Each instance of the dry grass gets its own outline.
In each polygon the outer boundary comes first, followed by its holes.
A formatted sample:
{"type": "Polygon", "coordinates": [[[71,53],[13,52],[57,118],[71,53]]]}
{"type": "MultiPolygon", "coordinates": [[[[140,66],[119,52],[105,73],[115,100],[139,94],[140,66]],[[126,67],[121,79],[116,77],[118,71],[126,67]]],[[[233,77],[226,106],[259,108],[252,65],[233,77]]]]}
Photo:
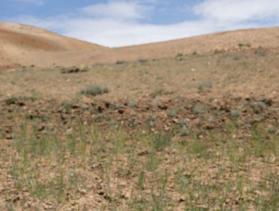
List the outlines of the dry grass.
{"type": "MultiPolygon", "coordinates": [[[[202,37],[194,38],[189,41],[180,41],[127,48],[114,49],[109,53],[105,50],[94,57],[89,52],[87,59],[105,62],[101,64],[88,65],[85,61],[86,72],[72,71],[76,74],[62,74],[63,67],[52,64],[45,69],[34,66],[20,67],[14,70],[0,72],[0,169],[0,210],[184,210],[279,210],[279,183],[278,102],[278,50],[269,48],[275,41],[265,43],[264,48],[257,48],[258,42],[252,43],[266,31],[257,34],[245,31],[206,37],[212,45],[209,49],[193,53],[202,37]],[[228,43],[230,50],[236,47],[233,51],[225,51],[214,44],[232,36],[237,38],[228,43]],[[193,52],[184,52],[185,44],[194,43],[188,48],[193,52]],[[154,53],[154,48],[163,54],[154,53]],[[102,86],[88,87],[93,84],[102,86]],[[181,45],[183,49],[175,48],[181,45]],[[169,50],[170,54],[164,54],[169,50]],[[109,60],[105,56],[111,56],[109,60]],[[247,34],[246,38],[240,41],[247,34]]],[[[56,57],[63,65],[63,60],[73,58],[72,62],[83,61],[84,54],[77,55],[78,51],[58,54],[44,55],[48,58],[56,57]]],[[[277,34],[278,29],[269,29],[271,37],[277,34]]]]}
{"type": "Polygon", "coordinates": [[[89,71],[81,74],[61,74],[61,68],[53,68],[41,69],[34,67],[29,67],[18,70],[14,72],[2,72],[0,75],[0,96],[38,96],[49,99],[50,98],[66,100],[74,98],[84,87],[94,84],[100,84],[109,88],[111,93],[103,97],[110,99],[118,99],[124,96],[131,98],[138,98],[146,95],[163,96],[168,95],[202,97],[202,95],[220,96],[228,94],[237,96],[262,95],[273,98],[278,96],[278,74],[276,73],[278,64],[277,52],[267,51],[266,56],[259,56],[252,49],[240,52],[193,56],[183,56],[181,62],[174,58],[155,60],[151,60],[142,64],[137,62],[128,62],[122,65],[112,64],[96,65],[88,67],[89,71]]]}
{"type": "MultiPolygon", "coordinates": [[[[129,134],[120,128],[103,129],[96,127],[78,127],[71,133],[62,137],[55,134],[46,134],[38,139],[35,128],[30,127],[31,122],[23,125],[10,145],[1,145],[1,150],[8,147],[5,151],[13,157],[5,163],[7,173],[10,177],[10,182],[5,184],[2,191],[1,198],[5,199],[1,209],[15,209],[25,207],[25,209],[44,208],[63,210],[69,209],[138,210],[191,210],[195,209],[216,210],[248,210],[275,210],[279,207],[278,190],[278,165],[279,153],[278,136],[273,136],[266,141],[267,132],[260,127],[251,129],[251,139],[244,141],[233,138],[234,130],[227,134],[212,134],[208,138],[198,139],[193,136],[176,141],[170,134],[143,134],[139,133],[129,134]]],[[[7,155],[1,154],[2,159],[7,155]]]]}

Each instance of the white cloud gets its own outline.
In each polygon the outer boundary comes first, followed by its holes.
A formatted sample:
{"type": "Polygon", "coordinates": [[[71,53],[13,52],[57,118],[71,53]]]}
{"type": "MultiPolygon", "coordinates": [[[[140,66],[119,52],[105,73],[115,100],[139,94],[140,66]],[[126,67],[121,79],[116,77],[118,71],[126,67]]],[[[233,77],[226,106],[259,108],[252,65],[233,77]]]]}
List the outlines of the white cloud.
{"type": "Polygon", "coordinates": [[[105,4],[94,4],[78,10],[78,14],[67,14],[43,19],[39,19],[32,17],[22,17],[16,20],[24,20],[24,22],[60,32],[66,35],[89,41],[103,45],[114,47],[161,41],[187,37],[201,34],[228,30],[246,28],[262,27],[267,25],[263,20],[271,19],[279,24],[279,4],[270,0],[210,0],[205,0],[192,8],[192,13],[198,16],[194,20],[165,25],[148,23],[149,13],[156,12],[156,8],[161,2],[157,0],[141,0],[127,1],[122,0],[118,1],[110,1],[105,4]]]}
{"type": "Polygon", "coordinates": [[[279,18],[279,1],[269,0],[206,0],[201,3],[194,8],[195,12],[202,17],[207,19],[211,19],[216,21],[229,23],[232,22],[255,21],[262,20],[268,18],[279,18]]]}

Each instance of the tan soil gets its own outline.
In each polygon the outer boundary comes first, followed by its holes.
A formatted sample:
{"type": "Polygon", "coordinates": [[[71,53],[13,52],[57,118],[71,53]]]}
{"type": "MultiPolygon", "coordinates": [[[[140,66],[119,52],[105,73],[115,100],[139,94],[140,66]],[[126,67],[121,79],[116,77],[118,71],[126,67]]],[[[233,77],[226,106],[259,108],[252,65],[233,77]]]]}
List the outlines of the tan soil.
{"type": "Polygon", "coordinates": [[[16,64],[25,65],[48,66],[55,64],[63,66],[76,65],[86,65],[100,63],[116,62],[118,60],[123,60],[127,61],[140,59],[161,58],[173,56],[179,53],[187,54],[191,54],[195,52],[200,54],[216,51],[232,51],[239,50],[241,45],[245,49],[248,45],[252,48],[256,48],[260,46],[264,48],[279,48],[279,28],[256,29],[236,31],[213,34],[184,39],[158,43],[112,49],[58,35],[44,30],[29,26],[16,24],[2,23],[0,26],[0,62],[1,66],[8,65],[12,66],[16,64]]]}

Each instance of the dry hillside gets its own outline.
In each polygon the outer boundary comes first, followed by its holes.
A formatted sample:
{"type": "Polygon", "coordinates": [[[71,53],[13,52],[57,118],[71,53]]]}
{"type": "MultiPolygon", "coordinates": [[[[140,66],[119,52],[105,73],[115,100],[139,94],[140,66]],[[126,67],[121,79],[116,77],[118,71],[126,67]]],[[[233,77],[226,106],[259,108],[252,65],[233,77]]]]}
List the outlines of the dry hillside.
{"type": "Polygon", "coordinates": [[[26,25],[2,23],[0,26],[0,66],[8,65],[12,66],[16,64],[23,65],[49,66],[54,64],[62,66],[83,65],[89,65],[99,63],[115,62],[120,60],[125,61],[141,59],[159,58],[172,57],[179,53],[187,54],[198,53],[202,54],[216,51],[220,52],[225,51],[237,51],[244,48],[256,48],[261,47],[270,49],[279,48],[279,28],[258,29],[235,31],[207,35],[165,42],[120,48],[111,49],[94,44],[73,39],[49,32],[45,30],[26,25]]]}
{"type": "Polygon", "coordinates": [[[136,210],[171,210],[279,210],[279,71],[279,28],[235,31],[153,44],[112,49],[64,37],[36,28],[14,24],[1,24],[0,29],[0,63],[3,69],[0,74],[0,210],[136,210]]]}
{"type": "Polygon", "coordinates": [[[9,65],[7,66],[22,65],[33,65],[44,66],[52,64],[57,61],[59,62],[63,57],[63,62],[66,66],[69,58],[65,58],[64,54],[74,51],[77,55],[81,51],[88,51],[95,52],[96,50],[101,51],[104,47],[82,41],[80,41],[66,37],[61,36],[41,29],[25,25],[5,23],[1,23],[0,26],[0,65],[2,66],[9,65]]]}

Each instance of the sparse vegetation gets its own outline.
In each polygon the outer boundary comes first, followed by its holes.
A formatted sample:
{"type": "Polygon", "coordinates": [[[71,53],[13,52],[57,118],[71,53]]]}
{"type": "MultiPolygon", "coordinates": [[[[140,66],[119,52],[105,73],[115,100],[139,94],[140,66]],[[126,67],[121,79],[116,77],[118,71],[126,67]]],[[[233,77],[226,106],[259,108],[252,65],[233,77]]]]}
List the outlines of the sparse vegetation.
{"type": "Polygon", "coordinates": [[[213,82],[210,80],[205,81],[200,82],[199,86],[198,84],[198,88],[199,92],[206,92],[210,91],[213,87],[213,82]]]}
{"type": "Polygon", "coordinates": [[[144,64],[148,62],[148,59],[140,59],[137,61],[141,64],[144,64]]]}
{"type": "Polygon", "coordinates": [[[34,97],[18,96],[13,96],[9,97],[5,99],[5,103],[8,105],[15,105],[24,106],[26,101],[34,101],[38,98],[34,97]]]}
{"type": "Polygon", "coordinates": [[[258,56],[259,56],[263,57],[266,56],[268,51],[266,51],[268,50],[261,47],[259,47],[255,50],[255,54],[258,56]]]}
{"type": "Polygon", "coordinates": [[[84,66],[79,66],[81,67],[72,67],[62,68],[61,73],[64,74],[74,74],[87,72],[89,71],[88,67],[84,66]]]}
{"type": "Polygon", "coordinates": [[[117,62],[116,60],[116,65],[122,65],[128,63],[126,61],[122,60],[118,60],[117,62]]]}
{"type": "MultiPolygon", "coordinates": [[[[151,208],[161,210],[179,208],[184,209],[211,208],[222,209],[226,208],[237,209],[248,207],[255,209],[275,209],[279,206],[278,193],[278,176],[273,173],[271,167],[275,161],[271,163],[267,159],[271,156],[279,157],[279,145],[272,145],[273,151],[265,150],[266,144],[259,144],[259,141],[264,141],[257,135],[258,131],[251,131],[252,139],[245,143],[238,141],[232,141],[233,134],[215,134],[205,139],[197,139],[193,136],[184,138],[180,142],[172,141],[172,134],[147,134],[138,136],[134,134],[128,134],[122,129],[103,129],[96,127],[91,128],[85,127],[77,128],[70,134],[59,138],[57,134],[39,135],[35,128],[28,130],[30,122],[25,124],[16,134],[16,138],[10,149],[15,153],[9,167],[9,173],[17,191],[26,191],[35,199],[45,202],[54,209],[64,204],[75,201],[82,197],[92,197],[101,200],[102,208],[109,209],[117,205],[126,209],[136,209],[151,208]],[[254,167],[246,170],[242,177],[235,177],[239,173],[237,169],[244,169],[247,164],[254,167]],[[260,171],[263,175],[254,181],[252,170],[260,171]],[[251,146],[260,147],[252,150],[251,146]],[[221,161],[225,165],[218,165],[221,161]],[[125,185],[123,186],[121,181],[125,181],[125,185]],[[175,187],[174,191],[171,187],[175,187]]],[[[264,131],[260,131],[261,137],[265,136],[264,131]]],[[[10,192],[5,191],[7,198],[10,192]]],[[[273,137],[275,141],[279,137],[273,137]]]]}
{"type": "Polygon", "coordinates": [[[91,85],[87,87],[83,90],[81,92],[82,95],[90,96],[94,96],[106,94],[109,92],[109,89],[106,87],[101,86],[97,85],[91,85]]]}
{"type": "MultiPolygon", "coordinates": [[[[78,64],[65,68],[65,74],[60,74],[63,66],[54,60],[51,68],[42,68],[37,64],[32,68],[28,65],[9,71],[0,71],[0,140],[0,210],[173,210],[277,210],[279,206],[278,189],[279,132],[278,127],[279,106],[278,97],[278,53],[276,48],[270,49],[266,47],[256,49],[245,43],[238,45],[239,40],[232,42],[233,48],[224,48],[221,42],[207,50],[208,45],[189,45],[189,49],[177,47],[172,49],[162,57],[158,57],[156,50],[147,52],[148,60],[142,60],[144,54],[124,56],[119,56],[113,53],[108,61],[92,66],[88,63],[83,67],[78,64]],[[95,70],[81,74],[83,68],[90,70],[91,66],[95,70]]],[[[90,57],[90,62],[95,62],[95,57],[90,57]]],[[[253,46],[260,46],[253,42],[253,46]]]]}
{"type": "Polygon", "coordinates": [[[176,60],[181,61],[182,61],[184,56],[183,53],[177,53],[177,55],[175,57],[176,60]]]}
{"type": "Polygon", "coordinates": [[[238,44],[239,48],[251,48],[251,44],[249,43],[240,43],[238,44]]]}
{"type": "Polygon", "coordinates": [[[165,95],[170,95],[174,93],[171,91],[165,90],[167,89],[160,88],[156,88],[151,94],[152,97],[154,98],[165,95]]]}

